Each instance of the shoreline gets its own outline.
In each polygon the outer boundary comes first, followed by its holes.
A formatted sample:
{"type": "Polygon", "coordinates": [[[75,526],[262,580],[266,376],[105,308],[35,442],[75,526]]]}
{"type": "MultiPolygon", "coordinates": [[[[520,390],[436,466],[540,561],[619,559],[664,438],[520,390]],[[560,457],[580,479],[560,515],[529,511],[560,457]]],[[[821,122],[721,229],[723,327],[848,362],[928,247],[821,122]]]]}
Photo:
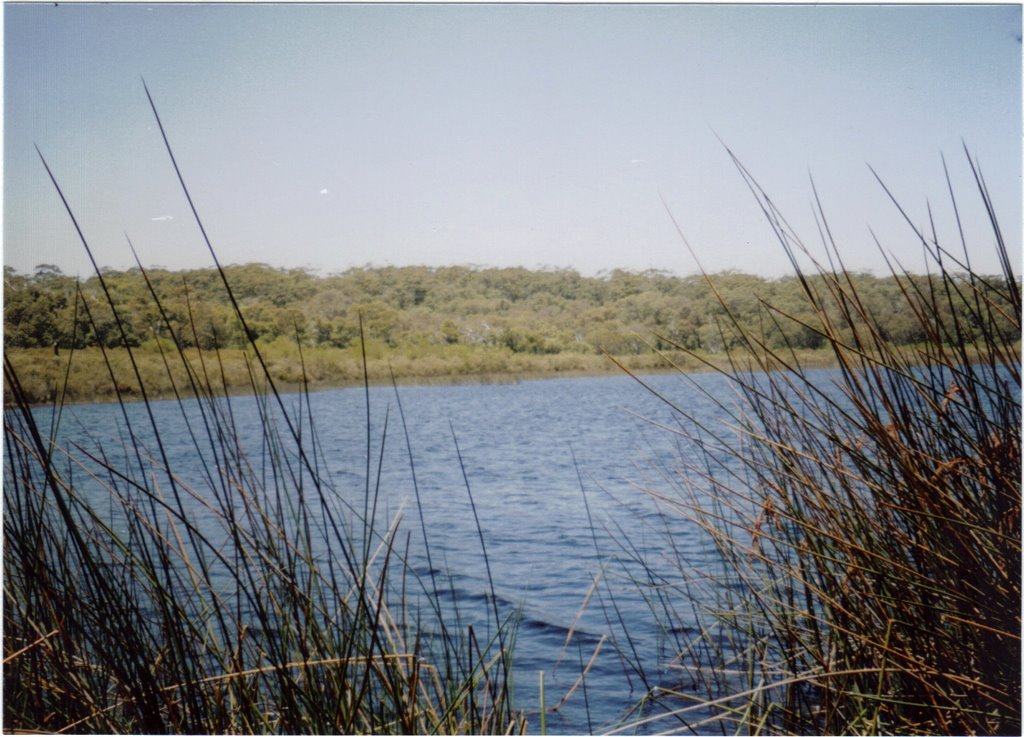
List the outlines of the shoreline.
{"type": "MultiPolygon", "coordinates": [[[[542,381],[569,378],[598,378],[619,375],[626,376],[630,375],[610,361],[607,370],[541,370],[435,375],[407,375],[394,378],[394,385],[401,387],[438,387],[468,385],[515,384],[527,381],[542,381]]],[[[305,388],[301,382],[287,381],[275,381],[274,386],[281,395],[297,394],[307,390],[311,394],[343,389],[360,389],[367,383],[371,388],[392,387],[392,379],[374,375],[367,381],[353,379],[329,380],[310,382],[305,388]]],[[[98,395],[66,397],[62,400],[62,405],[106,404],[121,401],[132,403],[143,401],[143,396],[135,391],[123,392],[120,397],[113,391],[98,395]]],[[[227,396],[234,397],[251,396],[254,392],[253,386],[233,386],[228,388],[227,396]]],[[[173,391],[162,391],[152,392],[147,390],[146,398],[150,401],[163,401],[176,399],[173,391]]],[[[641,375],[679,373],[675,368],[641,368],[634,372],[641,375]]],[[[54,398],[30,401],[30,407],[42,407],[52,405],[54,398]]],[[[180,393],[183,400],[195,399],[195,395],[190,389],[180,393]]],[[[9,408],[15,405],[5,390],[4,407],[9,408]]],[[[706,367],[702,369],[690,369],[685,373],[695,373],[712,370],[706,367]]],[[[269,391],[269,386],[264,382],[259,391],[269,391]]],[[[217,396],[225,397],[224,389],[220,386],[217,396]]]]}
{"type": "MultiPolygon", "coordinates": [[[[530,381],[624,375],[692,374],[731,369],[728,353],[690,354],[679,352],[609,357],[601,354],[507,355],[496,354],[471,356],[472,361],[434,361],[401,353],[367,359],[368,386],[440,386],[508,384],[530,381]]],[[[5,352],[31,407],[140,401],[144,400],[125,349],[107,349],[108,367],[99,349],[81,349],[58,357],[42,349],[12,349],[5,352]],[[67,380],[67,392],[59,391],[67,380]]],[[[349,355],[330,365],[334,370],[324,370],[324,360],[339,358],[314,349],[305,359],[272,353],[264,357],[278,393],[289,394],[364,387],[363,364],[349,355]]],[[[199,388],[213,386],[216,396],[243,396],[270,391],[265,377],[255,381],[250,374],[251,354],[239,349],[221,351],[220,355],[190,349],[183,355],[199,388]],[[210,376],[208,383],[195,377],[210,376]]],[[[196,397],[179,355],[169,373],[159,352],[135,349],[132,353],[144,384],[148,401],[196,397]]],[[[837,367],[832,349],[798,349],[793,357],[794,363],[804,369],[837,367]]],[[[9,382],[4,382],[4,409],[14,406],[9,382]]]]}
{"type": "MultiPolygon", "coordinates": [[[[599,354],[510,355],[486,354],[444,362],[399,353],[368,359],[369,386],[441,386],[519,383],[525,381],[635,374],[700,373],[728,367],[730,361],[725,353],[693,356],[680,352],[610,357],[599,354]]],[[[143,400],[135,374],[124,349],[107,350],[106,361],[97,349],[81,349],[59,357],[40,349],[13,349],[6,352],[31,406],[87,404],[143,400]]],[[[364,386],[363,365],[352,356],[331,356],[315,350],[303,357],[271,354],[264,356],[276,389],[284,395],[307,390],[311,393],[364,386]]],[[[251,355],[242,350],[224,351],[219,355],[192,350],[185,354],[192,377],[200,387],[213,386],[218,396],[242,396],[270,389],[265,379],[254,381],[250,375],[251,355]],[[196,377],[210,376],[209,382],[196,377]]],[[[146,398],[152,401],[196,396],[180,357],[176,356],[170,374],[158,351],[136,350],[132,353],[146,389],[146,398]]],[[[835,366],[831,351],[816,350],[797,353],[801,364],[808,368],[835,366]]],[[[9,386],[5,385],[4,407],[14,404],[9,386]]]]}

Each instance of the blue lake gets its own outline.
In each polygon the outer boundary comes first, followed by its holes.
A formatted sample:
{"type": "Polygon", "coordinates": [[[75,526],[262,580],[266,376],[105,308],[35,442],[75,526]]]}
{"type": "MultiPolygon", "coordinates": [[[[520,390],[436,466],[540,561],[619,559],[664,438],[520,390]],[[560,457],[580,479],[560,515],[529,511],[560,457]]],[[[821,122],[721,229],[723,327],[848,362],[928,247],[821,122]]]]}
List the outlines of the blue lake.
{"type": "MultiPolygon", "coordinates": [[[[449,576],[463,625],[471,622],[480,634],[493,629],[493,615],[487,607],[489,587],[480,538],[466,486],[472,493],[500,607],[522,614],[515,649],[514,678],[517,707],[529,712],[530,732],[538,731],[539,673],[544,672],[548,707],[568,693],[600,643],[600,650],[582,685],[546,720],[549,733],[584,733],[613,727],[651,685],[672,681],[671,663],[688,631],[684,614],[667,629],[659,624],[643,594],[652,592],[629,581],[663,565],[670,581],[681,560],[697,569],[715,558],[709,542],[684,516],[649,493],[671,498],[680,490],[682,468],[701,460],[698,451],[670,407],[629,376],[522,381],[517,383],[398,387],[372,387],[369,392],[370,433],[368,446],[366,394],[362,388],[312,392],[308,406],[299,394],[283,396],[293,418],[313,416],[320,450],[317,456],[339,497],[362,511],[369,467],[370,487],[380,487],[379,519],[390,520],[400,513],[415,570],[426,572],[419,513],[427,530],[434,568],[449,576]],[[601,578],[585,609],[581,609],[599,573],[601,578]],[[417,509],[414,470],[421,504],[417,509]],[[407,447],[401,420],[410,434],[407,447]]],[[[133,464],[121,409],[115,404],[65,407],[60,430],[65,441],[102,450],[113,463],[133,464]]],[[[722,429],[722,409],[689,382],[729,405],[732,391],[721,377],[711,374],[688,377],[661,375],[644,377],[651,387],[708,427],[722,429]]],[[[203,486],[201,455],[181,418],[198,412],[195,402],[158,401],[150,404],[172,467],[186,483],[203,486]]],[[[263,425],[254,397],[231,398],[230,408],[242,442],[258,457],[263,425]]],[[[127,420],[143,443],[151,435],[144,405],[127,405],[127,420]]],[[[45,430],[50,420],[48,409],[36,414],[45,430]]]]}

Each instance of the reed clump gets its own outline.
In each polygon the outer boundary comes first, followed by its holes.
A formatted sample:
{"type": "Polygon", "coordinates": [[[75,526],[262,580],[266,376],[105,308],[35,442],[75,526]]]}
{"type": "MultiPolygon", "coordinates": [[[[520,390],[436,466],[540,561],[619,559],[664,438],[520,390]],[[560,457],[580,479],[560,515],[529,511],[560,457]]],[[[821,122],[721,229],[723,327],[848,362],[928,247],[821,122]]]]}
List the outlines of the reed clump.
{"type": "Polygon", "coordinates": [[[679,644],[669,679],[653,689],[644,705],[653,710],[629,726],[641,729],[799,734],[1020,734],[1021,724],[1021,309],[1020,286],[981,175],[969,153],[967,159],[990,222],[1004,273],[987,277],[971,268],[966,241],[951,249],[917,227],[913,232],[935,268],[918,277],[890,265],[902,289],[901,309],[927,338],[913,347],[893,345],[858,291],[856,277],[845,271],[823,211],[817,206],[828,264],[802,269],[800,258],[811,256],[752,176],[736,161],[800,279],[815,319],[795,321],[788,312],[764,302],[762,328],[734,320],[727,309],[720,327],[733,349],[731,367],[723,372],[736,397],[710,397],[728,417],[725,427],[708,425],[678,406],[679,429],[702,448],[700,462],[682,460],[678,494],[657,494],[658,505],[696,521],[718,552],[717,562],[707,564],[677,556],[669,573],[651,568],[658,614],[668,629],[697,622],[697,636],[679,644]],[[830,348],[839,369],[825,373],[810,370],[790,351],[770,348],[763,339],[763,327],[817,332],[830,348]]]}
{"type": "MultiPolygon", "coordinates": [[[[493,599],[487,621],[472,621],[446,598],[444,572],[412,563],[413,538],[398,513],[384,516],[380,469],[373,466],[369,405],[367,409],[365,468],[359,488],[338,488],[328,472],[308,392],[284,397],[255,341],[245,349],[247,372],[228,374],[219,348],[196,350],[195,321],[173,324],[139,264],[169,340],[160,346],[161,392],[171,394],[179,420],[162,420],[110,294],[105,315],[84,314],[84,325],[113,320],[126,338],[115,356],[101,348],[101,369],[121,409],[118,428],[90,428],[96,442],[64,440],[65,402],[75,351],[65,352],[63,383],[56,384],[49,407],[33,408],[20,373],[5,354],[4,376],[11,403],[4,410],[3,727],[8,732],[396,734],[522,732],[526,719],[512,707],[510,665],[515,618],[493,599]],[[170,447],[184,442],[194,462],[176,467],[170,447]],[[257,437],[239,423],[244,412],[256,413],[257,437]]],[[[243,331],[245,320],[225,278],[223,284],[243,331]]],[[[299,354],[297,381],[306,381],[299,354]]]]}
{"type": "Polygon", "coordinates": [[[449,733],[521,730],[523,723],[510,706],[508,687],[509,656],[491,627],[488,639],[477,639],[472,628],[456,627],[442,611],[436,586],[419,579],[406,557],[409,542],[397,518],[380,518],[374,478],[368,478],[363,503],[353,506],[351,490],[337,490],[325,472],[312,419],[300,411],[297,439],[270,396],[262,395],[257,408],[265,431],[254,452],[234,423],[239,404],[203,384],[197,402],[181,403],[181,418],[199,462],[189,469],[165,464],[161,425],[146,426],[146,412],[124,411],[124,448],[70,446],[59,441],[59,404],[46,427],[21,397],[17,373],[4,372],[18,403],[5,411],[4,526],[4,728],[13,731],[96,733],[449,733]]]}

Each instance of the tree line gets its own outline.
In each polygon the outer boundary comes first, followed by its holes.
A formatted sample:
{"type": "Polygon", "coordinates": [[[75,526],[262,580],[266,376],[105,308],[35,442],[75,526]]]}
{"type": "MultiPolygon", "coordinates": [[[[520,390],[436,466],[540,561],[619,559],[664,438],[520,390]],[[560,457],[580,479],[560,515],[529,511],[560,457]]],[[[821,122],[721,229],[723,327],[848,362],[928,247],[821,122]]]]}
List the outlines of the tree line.
{"type": "MultiPolygon", "coordinates": [[[[735,272],[680,277],[665,272],[616,270],[588,278],[571,269],[444,267],[361,267],[325,276],[303,269],[282,269],[260,264],[226,266],[225,272],[251,334],[246,337],[215,269],[146,270],[149,285],[139,269],[102,271],[103,278],[115,302],[129,346],[143,347],[158,339],[177,340],[181,346],[206,349],[243,347],[249,337],[264,343],[284,342],[344,348],[357,344],[360,334],[394,349],[426,345],[494,346],[516,353],[542,354],[607,352],[618,356],[679,347],[714,354],[731,347],[720,329],[723,320],[734,320],[759,334],[769,348],[816,349],[826,342],[812,329],[814,308],[803,292],[816,286],[795,277],[767,278],[735,272]]],[[[125,343],[96,276],[81,280],[64,274],[56,266],[43,264],[27,275],[5,266],[4,289],[5,348],[117,347],[125,343]]],[[[926,325],[906,309],[906,293],[931,294],[939,285],[928,276],[878,277],[865,273],[845,273],[864,304],[856,311],[871,319],[884,339],[900,345],[924,342],[926,325]]],[[[965,300],[990,299],[998,306],[1001,277],[976,281],[971,289],[953,290],[931,303],[943,306],[934,317],[936,326],[960,324],[968,337],[975,328],[965,300]]],[[[848,312],[824,301],[819,307],[840,321],[848,312]]],[[[1013,333],[1010,319],[996,328],[1013,333]]]]}

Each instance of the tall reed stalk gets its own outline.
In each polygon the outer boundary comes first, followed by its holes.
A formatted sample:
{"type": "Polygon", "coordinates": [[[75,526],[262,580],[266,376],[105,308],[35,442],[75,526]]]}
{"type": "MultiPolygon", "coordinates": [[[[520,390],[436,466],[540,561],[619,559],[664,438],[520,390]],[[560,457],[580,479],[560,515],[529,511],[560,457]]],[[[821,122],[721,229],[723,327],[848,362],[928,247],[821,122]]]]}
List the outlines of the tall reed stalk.
{"type": "MultiPolygon", "coordinates": [[[[14,401],[4,412],[4,635],[3,722],[6,731],[130,733],[521,733],[526,723],[511,702],[510,656],[515,621],[494,603],[493,620],[477,627],[489,633],[482,638],[441,600],[442,574],[434,570],[422,581],[408,556],[412,535],[402,531],[400,515],[382,519],[380,460],[375,461],[367,392],[365,485],[360,489],[338,489],[328,472],[308,392],[291,401],[278,392],[255,342],[250,342],[249,398],[239,398],[225,375],[218,349],[186,355],[183,346],[197,338],[194,322],[178,333],[140,263],[138,268],[174,347],[161,355],[170,379],[174,363],[183,368],[188,382],[173,387],[180,419],[171,426],[150,400],[139,371],[132,386],[118,384],[107,362],[120,410],[120,446],[107,440],[63,442],[61,391],[47,413],[31,408],[12,365],[5,355],[4,375],[14,401]],[[246,439],[237,419],[241,403],[254,401],[262,437],[246,439]],[[167,444],[185,435],[195,461],[186,468],[173,466],[167,444]]],[[[167,150],[207,246],[208,241],[154,107],[167,150]]],[[[57,181],[42,160],[90,259],[93,254],[57,181]]],[[[245,320],[225,277],[223,284],[245,333],[245,320]]],[[[109,315],[121,325],[116,304],[107,292],[109,315]]],[[[381,450],[388,439],[387,420],[378,432],[381,450]]],[[[94,328],[101,316],[86,314],[94,328]]]]}
{"type": "MultiPolygon", "coordinates": [[[[704,424],[682,406],[674,406],[680,430],[704,451],[700,463],[681,461],[678,495],[656,494],[659,506],[695,520],[721,555],[719,565],[705,568],[678,555],[673,574],[658,574],[658,613],[667,627],[686,624],[695,611],[700,633],[680,647],[671,678],[652,690],[645,704],[658,706],[628,725],[631,730],[821,734],[1021,734],[1021,288],[982,176],[968,152],[968,162],[990,222],[1003,274],[988,277],[972,269],[962,228],[956,255],[931,232],[913,230],[933,269],[922,277],[889,263],[902,291],[899,306],[924,336],[918,345],[896,348],[881,329],[853,274],[846,271],[819,201],[815,207],[828,263],[802,268],[810,254],[745,167],[733,158],[796,272],[813,319],[799,320],[779,306],[763,303],[763,325],[740,324],[723,299],[722,343],[732,345],[730,369],[721,371],[735,395],[711,397],[728,419],[721,427],[704,424]],[[803,368],[792,351],[770,349],[763,337],[765,328],[815,331],[831,349],[838,369],[827,373],[803,368]]],[[[952,210],[960,224],[958,203],[949,187],[952,210]]]]}

